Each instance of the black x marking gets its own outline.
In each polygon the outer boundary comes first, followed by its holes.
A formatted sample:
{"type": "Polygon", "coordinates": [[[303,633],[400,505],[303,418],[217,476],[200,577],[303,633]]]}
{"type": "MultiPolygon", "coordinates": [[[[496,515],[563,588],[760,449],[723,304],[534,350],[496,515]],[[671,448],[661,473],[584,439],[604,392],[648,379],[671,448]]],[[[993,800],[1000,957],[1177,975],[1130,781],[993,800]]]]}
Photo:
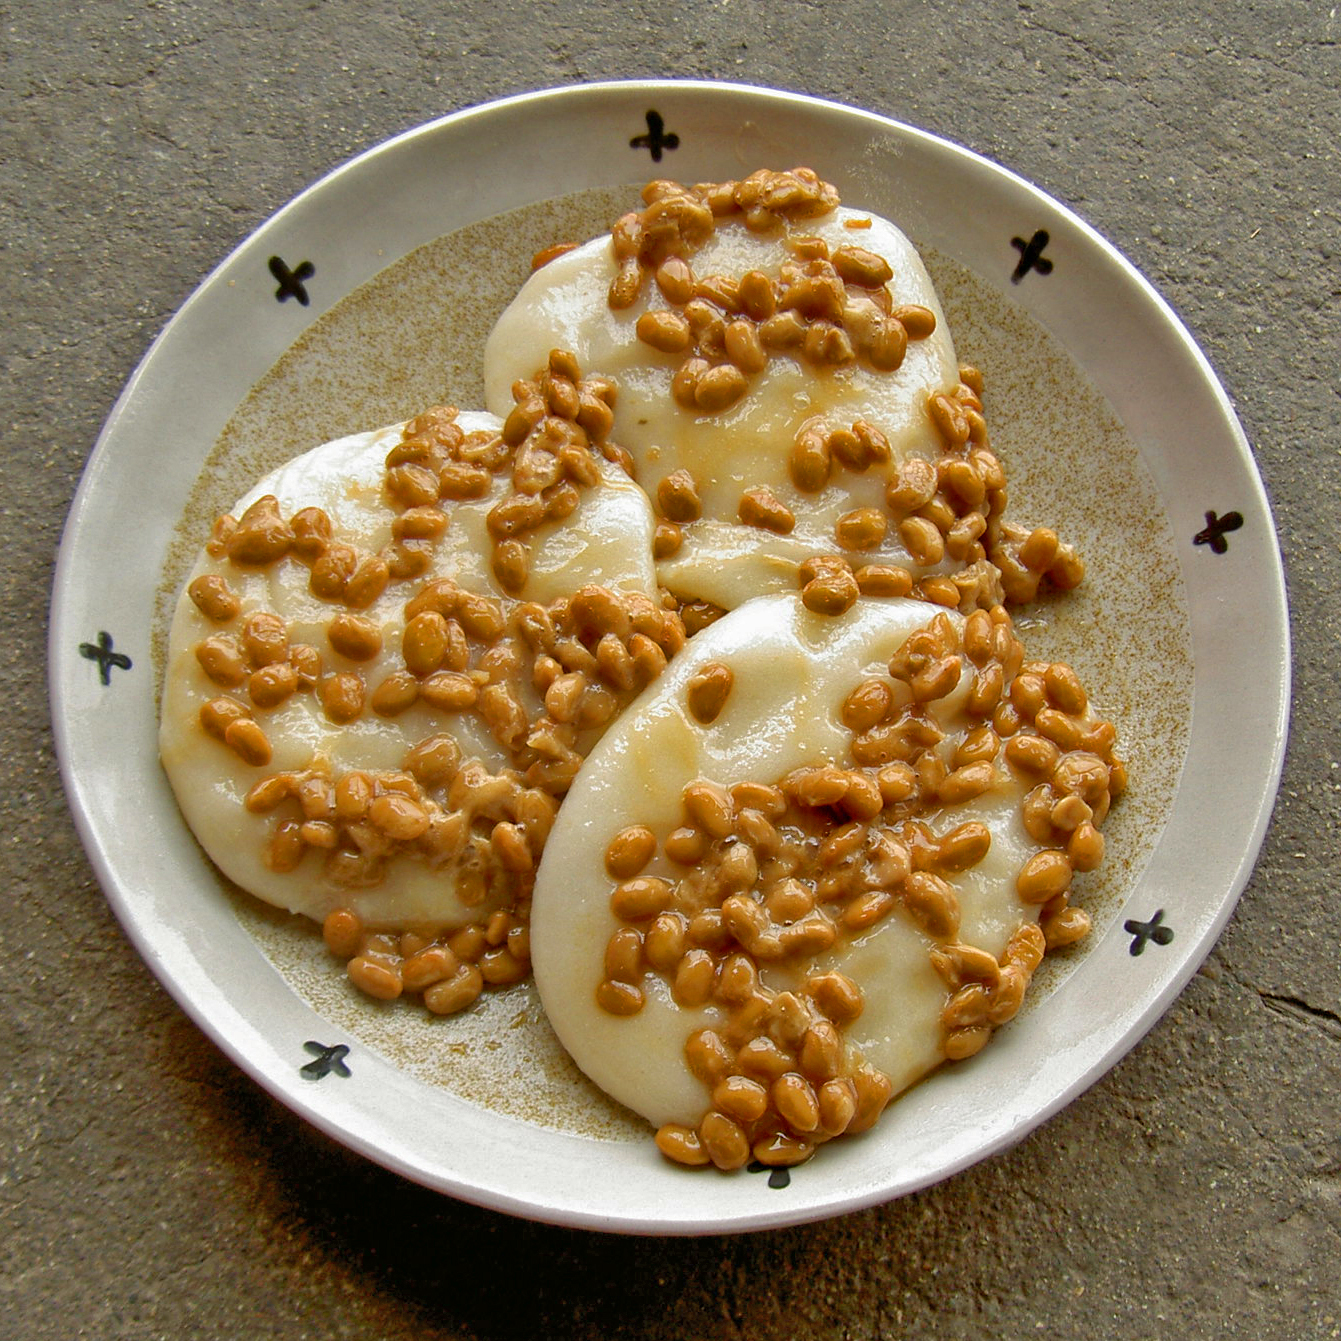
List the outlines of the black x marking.
{"type": "Polygon", "coordinates": [[[111,635],[105,631],[99,631],[97,644],[81,643],[79,649],[80,655],[84,658],[98,663],[101,684],[105,686],[110,685],[112,667],[129,671],[132,665],[131,659],[122,653],[113,651],[113,641],[111,635]]]}
{"type": "Polygon", "coordinates": [[[791,1179],[790,1170],[785,1167],[772,1167],[755,1160],[748,1165],[748,1172],[757,1173],[769,1170],[768,1186],[773,1189],[782,1189],[789,1186],[791,1179]]]}
{"type": "Polygon", "coordinates": [[[303,1046],[316,1059],[299,1068],[301,1073],[306,1079],[319,1080],[332,1073],[342,1077],[349,1077],[351,1072],[344,1060],[350,1050],[348,1046],[341,1044],[326,1046],[314,1041],[306,1041],[303,1046]]]}
{"type": "Polygon", "coordinates": [[[1213,511],[1207,511],[1205,515],[1206,527],[1194,537],[1194,545],[1208,545],[1215,554],[1223,554],[1227,552],[1228,546],[1226,535],[1241,528],[1245,522],[1242,515],[1236,511],[1232,511],[1220,517],[1213,511]]]}
{"type": "Polygon", "coordinates": [[[1168,945],[1174,938],[1174,933],[1171,928],[1161,925],[1164,914],[1164,909],[1158,909],[1147,923],[1132,918],[1124,922],[1124,930],[1134,937],[1129,952],[1133,956],[1140,956],[1149,940],[1160,946],[1168,945]]]}
{"type": "Polygon", "coordinates": [[[309,261],[303,261],[292,271],[279,256],[272,256],[268,263],[269,270],[278,283],[275,297],[281,303],[291,297],[296,298],[300,305],[307,306],[310,300],[304,282],[311,279],[315,273],[315,266],[309,261]]]}
{"type": "Polygon", "coordinates": [[[1021,253],[1020,260],[1011,276],[1012,283],[1019,283],[1026,274],[1032,269],[1045,276],[1052,272],[1053,262],[1042,255],[1050,240],[1049,234],[1046,230],[1038,229],[1027,242],[1021,237],[1012,237],[1012,245],[1021,253]]]}
{"type": "Polygon", "coordinates": [[[675,150],[680,144],[678,135],[674,133],[665,134],[665,123],[661,114],[654,110],[648,110],[645,115],[648,129],[647,133],[633,137],[629,143],[632,148],[647,148],[654,162],[661,162],[663,149],[675,150]]]}

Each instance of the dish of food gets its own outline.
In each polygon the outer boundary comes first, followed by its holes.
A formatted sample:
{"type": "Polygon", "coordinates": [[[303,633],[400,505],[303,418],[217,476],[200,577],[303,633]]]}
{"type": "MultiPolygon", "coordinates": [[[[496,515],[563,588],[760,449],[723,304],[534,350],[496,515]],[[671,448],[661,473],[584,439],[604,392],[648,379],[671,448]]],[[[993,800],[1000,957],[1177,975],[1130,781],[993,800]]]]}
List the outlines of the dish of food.
{"type": "MultiPolygon", "coordinates": [[[[573,1224],[670,1233],[753,1227],[827,1215],[925,1184],[1019,1136],[1110,1064],[1170,1000],[1227,916],[1257,847],[1280,760],[1286,665],[1255,665],[1246,769],[1230,795],[1191,767],[1221,745],[1198,736],[1193,704],[1238,692],[1225,657],[1263,658],[1200,620],[1216,583],[1203,560],[1248,556],[1244,609],[1285,633],[1271,524],[1241,435],[1194,346],[1135,274],[1056,204],[965,152],[864,114],[752,89],[629,84],[534,96],[446,119],[351,163],[275,217],[211,278],[159,341],[105,432],[70,520],[53,617],[53,693],[66,777],[92,856],[128,930],[186,1007],[254,1076],[326,1130],[409,1176],[482,1203],[573,1224]],[[322,261],[295,266],[279,250],[330,228],[356,193],[466,171],[492,137],[526,127],[538,101],[587,131],[655,93],[704,138],[673,165],[678,178],[716,182],[741,108],[791,133],[823,175],[774,174],[845,198],[812,202],[785,245],[736,197],[744,226],[711,241],[657,255],[629,236],[628,142],[575,153],[553,183],[445,203],[431,191],[392,225],[354,217],[329,268],[338,281],[309,324],[246,340],[233,385],[200,386],[197,449],[165,467],[155,443],[172,414],[172,377],[261,297],[286,314],[317,290],[322,261]],[[1130,380],[1174,382],[1241,491],[1179,542],[1181,449],[1130,380]],[[130,544],[117,509],[151,498],[159,514],[135,531],[131,571],[168,564],[118,615],[139,610],[141,650],[104,623],[66,648],[100,551],[130,544]],[[733,1030],[737,1064],[698,1068],[699,1110],[608,1074],[610,1058],[733,1030]],[[825,713],[850,718],[850,757],[770,740],[761,723],[811,720],[787,687],[788,645],[827,667],[825,713]],[[203,847],[239,885],[325,924],[327,944],[224,888],[186,828],[154,759],[155,656],[163,675],[164,762],[203,847]],[[1011,268],[942,202],[957,185],[1000,196],[1020,222],[1011,268]],[[1081,320],[1023,283],[1041,232],[1084,283],[1081,320]],[[829,841],[875,845],[832,898],[797,863],[829,841]],[[713,905],[731,937],[667,949],[687,927],[706,872],[738,884],[713,905]],[[153,802],[132,807],[87,764],[111,730],[153,802]],[[1206,804],[1240,806],[1244,824],[1208,858],[1179,817],[1206,804]],[[686,699],[691,733],[734,743],[680,775],[696,748],[659,735],[667,695],[686,699]],[[524,974],[533,948],[544,1006],[580,1064],[660,1128],[658,1139],[571,1068],[524,974]],[[1102,300],[1143,338],[1115,375],[1091,311],[1102,300]],[[944,753],[888,753],[910,701],[949,743],[944,753]],[[675,284],[731,276],[733,246],[769,291],[678,293],[675,284]],[[868,960],[864,1027],[841,1008],[843,954],[868,960]],[[983,404],[1011,491],[973,453],[983,404]],[[83,712],[79,696],[132,684],[113,722],[83,712]],[[1129,768],[1143,783],[1115,809],[1106,863],[1097,826],[1129,768]],[[1027,722],[989,725],[991,670],[1027,722]],[[1058,750],[1048,712],[1076,736],[1040,774],[1023,739],[1058,750]],[[670,834],[681,806],[706,850],[680,862],[670,834]],[[746,1164],[773,1175],[704,1180],[676,1164],[746,1164]],[[609,854],[638,830],[655,838],[636,871],[609,854]],[[1089,951],[1039,966],[1044,946],[1078,939],[1094,918],[1089,951]],[[882,954],[921,995],[881,998],[882,954]],[[997,1025],[991,1048],[884,1103],[941,1060],[974,1054],[997,1025]],[[1096,896],[1087,916],[1065,898],[1074,871],[1096,896]],[[689,981],[705,962],[720,988],[709,1004],[689,981]],[[647,729],[661,767],[628,768],[647,729]],[[781,439],[771,462],[728,445],[781,439]],[[234,509],[197,559],[202,521],[234,509]],[[820,793],[846,766],[851,803],[820,793]],[[1015,613],[1027,661],[998,602],[1031,600],[1015,613]],[[614,241],[567,250],[620,217],[614,241]],[[938,470],[937,428],[963,447],[938,470]],[[907,800],[934,797],[934,833],[907,800]],[[790,1030],[790,1061],[761,1059],[790,1030]],[[933,280],[886,216],[920,244],[933,280]],[[985,796],[980,815],[938,819],[985,796]],[[823,421],[838,387],[843,427],[823,421]],[[719,1015],[684,1029],[685,1007],[719,1015]]],[[[640,227],[680,199],[653,187],[640,227]]],[[[659,1071],[684,1090],[685,1062],[672,1054],[659,1071]]]]}

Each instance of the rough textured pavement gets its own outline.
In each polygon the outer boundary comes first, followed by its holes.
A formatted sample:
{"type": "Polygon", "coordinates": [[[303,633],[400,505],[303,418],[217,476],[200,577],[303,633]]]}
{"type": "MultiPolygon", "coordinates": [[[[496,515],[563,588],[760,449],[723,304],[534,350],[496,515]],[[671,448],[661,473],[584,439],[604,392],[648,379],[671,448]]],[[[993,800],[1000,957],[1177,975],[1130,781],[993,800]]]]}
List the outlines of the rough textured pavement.
{"type": "Polygon", "coordinates": [[[0,1257],[1,1329],[15,1338],[586,1337],[1238,1337],[1285,1341],[1341,1336],[1341,960],[1336,945],[1341,699],[1335,668],[1341,591],[1341,443],[1338,439],[1341,22],[1327,0],[1140,6],[1102,0],[765,4],[760,0],[439,5],[403,0],[394,14],[345,0],[238,5],[94,0],[73,8],[20,0],[3,5],[0,213],[4,430],[0,485],[3,532],[3,941],[0,1257]],[[47,597],[60,525],[101,422],[153,336],[214,263],[304,184],[387,135],[454,109],[520,90],[600,78],[671,75],[747,80],[837,98],[924,126],[1007,164],[1073,207],[1138,264],[1191,326],[1234,398],[1274,503],[1288,568],[1296,645],[1294,732],[1279,805],[1256,875],[1211,959],[1152,1034],[1105,1079],[1015,1149],[921,1195],[833,1222],[733,1239],[623,1240],[517,1222],[417,1189],[334,1145],[275,1103],[217,1053],[162,991],[119,931],[81,853],[56,776],[43,677],[47,597]]]}

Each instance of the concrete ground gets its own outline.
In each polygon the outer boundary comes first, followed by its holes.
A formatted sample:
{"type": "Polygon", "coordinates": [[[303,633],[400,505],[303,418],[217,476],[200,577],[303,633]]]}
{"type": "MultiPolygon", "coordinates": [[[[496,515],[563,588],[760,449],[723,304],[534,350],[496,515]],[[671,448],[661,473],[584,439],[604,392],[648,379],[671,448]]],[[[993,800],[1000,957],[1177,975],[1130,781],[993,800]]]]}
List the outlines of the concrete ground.
{"type": "Polygon", "coordinates": [[[882,1337],[1233,1338],[1285,1341],[1341,1336],[1341,960],[1333,940],[1341,850],[1341,694],[1335,669],[1341,589],[1341,441],[1338,436],[1341,22],[1328,0],[1128,5],[1115,0],[778,2],[587,0],[370,6],[347,0],[280,0],[230,7],[197,0],[86,0],[79,8],[15,0],[4,3],[0,138],[0,343],[6,368],[0,482],[5,713],[1,715],[5,987],[0,1004],[4,1083],[0,1107],[0,1331],[17,1338],[411,1337],[850,1338],[882,1337]],[[1016,1148],[916,1197],[809,1228],[689,1241],[619,1239],[513,1221],[416,1188],[332,1144],[272,1100],[214,1050],[161,989],[120,932],[82,855],[57,778],[45,703],[44,632],[54,552],[69,501],[102,421],[152,338],[210,267],[297,190],[356,152],[435,115],[515,91],[601,78],[670,75],[746,80],[836,98],[922,125],[1005,163],[1072,206],[1138,264],[1190,325],[1234,398],[1274,504],[1288,569],[1295,636],[1295,720],[1280,803],[1254,879],[1210,960],[1152,1034],[1105,1079],[1016,1148]]]}

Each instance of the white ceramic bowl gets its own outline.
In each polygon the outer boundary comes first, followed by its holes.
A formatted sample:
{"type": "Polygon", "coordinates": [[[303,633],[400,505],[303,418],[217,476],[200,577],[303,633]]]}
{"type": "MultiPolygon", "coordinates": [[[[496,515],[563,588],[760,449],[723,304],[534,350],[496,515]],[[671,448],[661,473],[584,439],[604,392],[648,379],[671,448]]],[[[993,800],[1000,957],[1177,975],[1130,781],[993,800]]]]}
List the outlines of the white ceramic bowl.
{"type": "Polygon", "coordinates": [[[1101,1076],[1161,1015],[1208,952],[1252,870],[1279,779],[1288,699],[1288,635],[1283,580],[1270,514],[1245,438],[1207,362],[1175,315],[1128,262],[1075,215],[1015,175],[947,141],[859,110],[765,89],[691,82],[632,82],[543,91],[460,112],[393,139],[336,170],[267,221],[206,279],[156,340],[113,410],[85,472],[65,530],[56,579],[50,642],[51,697],[60,762],[79,831],[109,900],[145,960],[196,1022],[254,1079],[325,1132],[408,1178],[484,1206],[563,1224],[637,1233],[721,1232],[801,1222],[867,1206],[925,1186],[1013,1143],[1101,1076]],[[978,276],[1050,333],[1104,396],[1137,448],[1163,511],[1193,665],[1183,774],[1141,867],[1128,873],[1121,907],[1046,995],[970,1063],[944,1070],[900,1100],[872,1134],[827,1148],[789,1177],[689,1173],[664,1163],[648,1139],[604,1139],[506,1115],[426,1081],[317,1013],[268,958],[213,879],[181,819],[156,757],[155,675],[150,637],[167,550],[206,456],[246,394],[306,328],[389,263],[442,234],[541,199],[663,175],[696,182],[800,163],[814,166],[852,202],[884,214],[978,276]]]}

